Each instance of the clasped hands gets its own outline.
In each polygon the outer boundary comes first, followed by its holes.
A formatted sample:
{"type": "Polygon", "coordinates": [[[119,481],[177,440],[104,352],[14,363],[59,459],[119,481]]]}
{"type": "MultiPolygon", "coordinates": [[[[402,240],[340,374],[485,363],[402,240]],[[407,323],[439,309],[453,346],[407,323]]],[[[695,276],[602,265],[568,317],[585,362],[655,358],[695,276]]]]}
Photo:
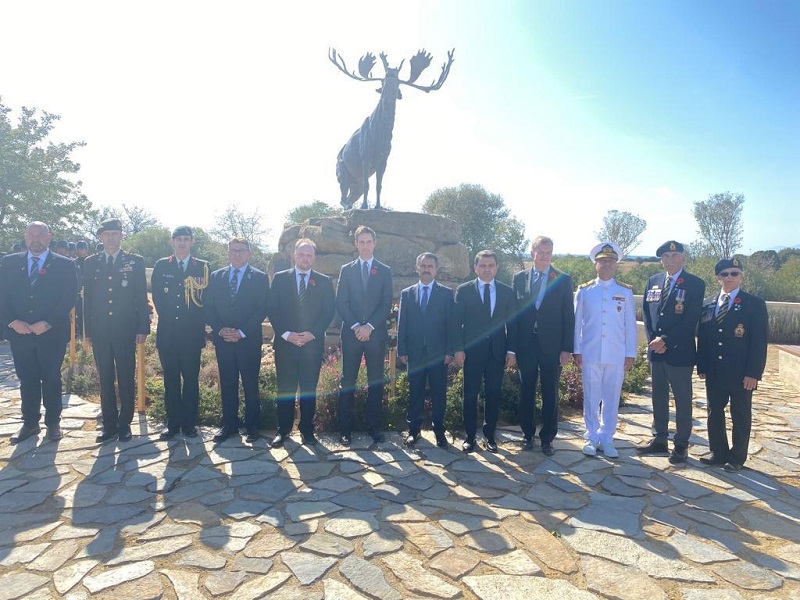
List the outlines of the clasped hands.
{"type": "Polygon", "coordinates": [[[298,347],[301,347],[317,338],[311,333],[306,331],[300,333],[292,332],[286,337],[286,341],[293,344],[298,347]]]}
{"type": "Polygon", "coordinates": [[[31,324],[28,323],[21,320],[16,320],[9,324],[9,327],[19,334],[24,335],[28,334],[41,335],[51,329],[51,325],[45,321],[41,321],[31,324]]]}
{"type": "Polygon", "coordinates": [[[234,343],[239,341],[244,338],[239,330],[234,328],[228,327],[224,327],[219,330],[219,335],[225,342],[229,342],[234,343]]]}
{"type": "Polygon", "coordinates": [[[655,354],[664,354],[667,350],[667,344],[660,336],[655,338],[648,344],[648,348],[655,354]]]}

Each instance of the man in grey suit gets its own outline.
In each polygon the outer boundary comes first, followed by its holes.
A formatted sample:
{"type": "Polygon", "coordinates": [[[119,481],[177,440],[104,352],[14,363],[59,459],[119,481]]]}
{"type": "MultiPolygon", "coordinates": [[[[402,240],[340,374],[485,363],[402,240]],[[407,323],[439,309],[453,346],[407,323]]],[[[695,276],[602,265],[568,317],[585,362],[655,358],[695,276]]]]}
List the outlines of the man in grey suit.
{"type": "Polygon", "coordinates": [[[423,419],[426,379],[430,390],[433,425],[437,446],[447,447],[444,424],[448,365],[453,361],[453,336],[451,332],[451,318],[453,302],[453,290],[434,281],[438,267],[438,258],[434,253],[426,252],[416,258],[416,270],[419,276],[419,282],[401,291],[398,319],[398,356],[408,367],[410,394],[407,418],[409,429],[405,444],[411,448],[418,438],[423,419]]]}

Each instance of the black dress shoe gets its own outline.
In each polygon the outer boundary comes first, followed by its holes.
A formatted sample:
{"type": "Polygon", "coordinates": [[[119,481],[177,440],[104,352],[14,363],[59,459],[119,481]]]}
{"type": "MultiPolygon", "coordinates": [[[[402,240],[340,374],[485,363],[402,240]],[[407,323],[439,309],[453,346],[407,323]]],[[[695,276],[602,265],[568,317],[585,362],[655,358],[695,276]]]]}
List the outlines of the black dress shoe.
{"type": "Polygon", "coordinates": [[[542,446],[542,451],[544,455],[549,456],[553,456],[554,454],[554,449],[551,443],[543,443],[542,446]]]}
{"type": "Polygon", "coordinates": [[[219,444],[223,442],[230,437],[239,433],[236,431],[223,427],[214,435],[213,440],[214,443],[219,444]]]}
{"type": "Polygon", "coordinates": [[[486,438],[485,440],[484,438],[484,446],[486,450],[492,453],[497,453],[498,449],[497,442],[493,439],[486,438]]]}
{"type": "Polygon", "coordinates": [[[703,464],[711,466],[719,466],[723,465],[728,461],[724,458],[716,455],[712,453],[710,456],[699,457],[699,461],[703,464]]]}
{"type": "Polygon", "coordinates": [[[680,447],[676,446],[668,459],[669,463],[674,465],[684,463],[687,461],[688,455],[688,451],[687,447],[680,447]]]}
{"type": "Polygon", "coordinates": [[[522,440],[521,444],[521,448],[524,450],[533,450],[533,439],[530,437],[526,437],[522,440]]]}
{"type": "Polygon", "coordinates": [[[40,433],[41,429],[38,424],[33,426],[23,425],[19,431],[10,438],[10,443],[15,444],[19,443],[31,437],[40,433]]]}
{"type": "Polygon", "coordinates": [[[409,447],[413,447],[419,436],[419,433],[409,433],[406,437],[404,441],[405,446],[409,447]]]}
{"type": "Polygon", "coordinates": [[[185,437],[190,438],[195,438],[199,436],[198,430],[195,426],[192,426],[188,427],[184,427],[183,429],[183,433],[185,437]]]}
{"type": "Polygon", "coordinates": [[[105,432],[105,431],[98,435],[95,439],[95,443],[104,443],[118,438],[118,432],[105,432]]]}
{"type": "Polygon", "coordinates": [[[250,430],[247,430],[245,441],[248,443],[253,443],[257,441],[259,439],[260,435],[258,431],[253,429],[248,429],[250,430]]]}
{"type": "Polygon", "coordinates": [[[462,451],[466,453],[470,453],[475,451],[475,441],[473,440],[465,440],[462,444],[462,451]]]}
{"type": "Polygon", "coordinates": [[[118,440],[121,442],[126,442],[132,440],[132,433],[129,427],[120,428],[118,436],[118,440]]]}
{"type": "Polygon", "coordinates": [[[437,447],[442,448],[448,448],[448,442],[446,436],[444,432],[435,432],[436,439],[436,443],[437,447]]]}
{"type": "Polygon", "coordinates": [[[351,435],[348,433],[342,433],[339,440],[340,444],[344,446],[350,446],[351,444],[351,435]]]}
{"type": "Polygon", "coordinates": [[[160,432],[159,436],[159,440],[165,441],[173,439],[177,435],[178,431],[174,429],[166,428],[160,432]]]}
{"type": "Polygon", "coordinates": [[[313,432],[305,433],[301,434],[302,444],[306,446],[314,446],[318,444],[318,440],[315,436],[313,432]]]}
{"type": "Polygon", "coordinates": [[[637,453],[642,455],[657,454],[665,454],[669,452],[668,447],[666,442],[658,441],[654,439],[649,443],[647,445],[636,448],[637,453]]]}
{"type": "Polygon", "coordinates": [[[385,437],[382,431],[372,431],[369,433],[372,438],[374,443],[381,443],[385,441],[385,437]]]}
{"type": "Polygon", "coordinates": [[[724,465],[723,469],[728,472],[738,472],[742,470],[743,469],[743,465],[738,463],[732,462],[728,462],[724,465]]]}
{"type": "Polygon", "coordinates": [[[51,425],[47,427],[47,437],[52,441],[56,441],[62,439],[63,435],[62,431],[59,425],[51,425]]]}
{"type": "Polygon", "coordinates": [[[278,448],[283,447],[287,436],[283,432],[278,431],[270,443],[270,448],[278,448]]]}

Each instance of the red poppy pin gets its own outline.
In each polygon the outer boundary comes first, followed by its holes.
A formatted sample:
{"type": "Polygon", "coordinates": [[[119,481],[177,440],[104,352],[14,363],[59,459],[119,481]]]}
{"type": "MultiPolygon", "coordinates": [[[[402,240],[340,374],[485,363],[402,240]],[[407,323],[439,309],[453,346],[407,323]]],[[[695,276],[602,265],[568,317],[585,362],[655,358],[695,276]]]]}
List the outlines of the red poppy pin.
{"type": "Polygon", "coordinates": [[[556,277],[556,276],[555,272],[551,271],[549,275],[550,280],[551,279],[555,279],[556,277]]]}
{"type": "Polygon", "coordinates": [[[314,286],[315,286],[315,280],[313,278],[309,278],[309,285],[314,286]]]}
{"type": "Polygon", "coordinates": [[[377,274],[377,270],[376,268],[372,268],[371,271],[371,275],[375,275],[377,274]]]}
{"type": "Polygon", "coordinates": [[[741,303],[741,298],[737,296],[734,300],[734,305],[740,305],[741,303]]]}
{"type": "Polygon", "coordinates": [[[41,268],[39,271],[39,275],[45,275],[47,272],[46,268],[41,268]]]}
{"type": "Polygon", "coordinates": [[[684,279],[682,277],[677,279],[676,284],[681,285],[684,281],[684,279]]]}

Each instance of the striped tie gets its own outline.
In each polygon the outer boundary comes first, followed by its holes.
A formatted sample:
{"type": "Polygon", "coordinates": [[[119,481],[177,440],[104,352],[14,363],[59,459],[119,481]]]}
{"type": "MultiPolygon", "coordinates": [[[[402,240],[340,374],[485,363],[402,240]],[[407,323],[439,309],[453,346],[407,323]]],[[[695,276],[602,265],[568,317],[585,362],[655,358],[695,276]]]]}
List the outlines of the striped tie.
{"type": "Polygon", "coordinates": [[[719,305],[716,320],[718,324],[721,324],[725,317],[728,311],[729,298],[729,294],[722,294],[719,305]]]}
{"type": "Polygon", "coordinates": [[[234,269],[231,278],[229,282],[230,296],[233,301],[237,293],[238,289],[238,280],[240,269],[234,269]]]}
{"type": "Polygon", "coordinates": [[[298,294],[298,298],[300,306],[303,305],[306,298],[306,294],[307,290],[305,279],[307,273],[299,273],[300,277],[299,289],[298,294]]]}
{"type": "Polygon", "coordinates": [[[31,256],[31,269],[29,273],[29,281],[31,286],[34,286],[36,284],[39,274],[39,268],[38,264],[39,258],[36,256],[31,256]]]}
{"type": "Polygon", "coordinates": [[[671,283],[672,281],[672,277],[668,275],[665,282],[664,288],[663,288],[659,304],[659,312],[662,311],[665,305],[670,294],[671,283]]]}
{"type": "Polygon", "coordinates": [[[429,290],[428,286],[423,286],[423,292],[420,304],[420,306],[422,313],[425,313],[426,311],[429,299],[429,290]]]}

